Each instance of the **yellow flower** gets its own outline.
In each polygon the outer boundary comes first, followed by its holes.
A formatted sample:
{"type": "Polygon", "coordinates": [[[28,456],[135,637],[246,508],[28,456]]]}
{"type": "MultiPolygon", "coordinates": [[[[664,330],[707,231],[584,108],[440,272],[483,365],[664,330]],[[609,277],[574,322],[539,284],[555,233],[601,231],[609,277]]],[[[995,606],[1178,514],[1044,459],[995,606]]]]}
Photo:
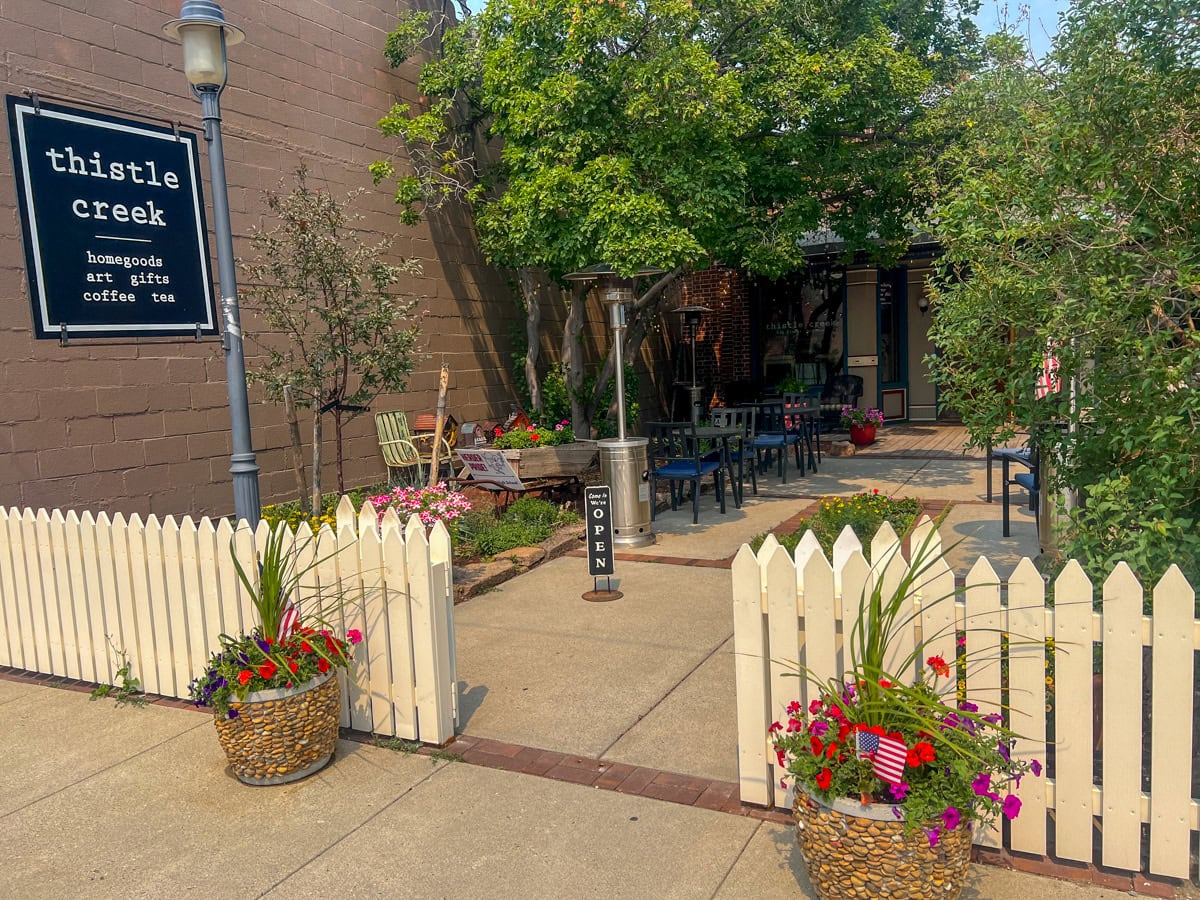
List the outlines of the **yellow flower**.
{"type": "Polygon", "coordinates": [[[1046,686],[1053,686],[1054,681],[1052,676],[1046,676],[1045,681],[1046,686]]]}

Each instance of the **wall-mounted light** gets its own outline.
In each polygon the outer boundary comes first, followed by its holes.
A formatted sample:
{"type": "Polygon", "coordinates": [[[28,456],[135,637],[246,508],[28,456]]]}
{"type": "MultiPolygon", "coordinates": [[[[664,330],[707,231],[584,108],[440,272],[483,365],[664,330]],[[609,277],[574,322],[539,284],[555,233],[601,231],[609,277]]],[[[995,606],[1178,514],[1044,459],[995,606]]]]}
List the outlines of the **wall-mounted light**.
{"type": "Polygon", "coordinates": [[[928,296],[923,294],[917,299],[917,306],[919,311],[923,315],[927,312],[930,306],[930,302],[928,296]]]}

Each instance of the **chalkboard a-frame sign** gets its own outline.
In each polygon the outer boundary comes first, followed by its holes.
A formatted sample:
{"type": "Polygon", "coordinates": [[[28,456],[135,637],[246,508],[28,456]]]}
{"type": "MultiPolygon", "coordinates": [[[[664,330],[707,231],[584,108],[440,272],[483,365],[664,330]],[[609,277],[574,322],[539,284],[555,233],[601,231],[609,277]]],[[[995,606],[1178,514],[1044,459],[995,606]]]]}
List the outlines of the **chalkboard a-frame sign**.
{"type": "Polygon", "coordinates": [[[190,132],[9,95],[7,107],[35,336],[41,339],[217,334],[196,135],[190,132]]]}

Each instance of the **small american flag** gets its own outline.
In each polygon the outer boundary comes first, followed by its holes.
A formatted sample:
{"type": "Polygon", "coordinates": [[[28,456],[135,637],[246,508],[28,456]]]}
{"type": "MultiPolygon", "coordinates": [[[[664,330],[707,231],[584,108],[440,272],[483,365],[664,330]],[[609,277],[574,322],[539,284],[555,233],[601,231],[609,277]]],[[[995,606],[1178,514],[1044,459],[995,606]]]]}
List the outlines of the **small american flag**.
{"type": "Polygon", "coordinates": [[[285,641],[295,632],[300,620],[300,614],[298,609],[293,602],[289,600],[286,605],[281,615],[278,632],[278,640],[281,642],[285,641]]]}
{"type": "Polygon", "coordinates": [[[879,737],[877,750],[874,757],[873,773],[882,780],[892,784],[902,784],[907,755],[907,747],[902,740],[886,737],[879,737]]]}
{"type": "Polygon", "coordinates": [[[1054,342],[1049,342],[1035,386],[1035,395],[1037,399],[1043,399],[1051,393],[1058,394],[1061,390],[1061,380],[1058,373],[1059,369],[1059,361],[1055,353],[1054,342]]]}
{"type": "Polygon", "coordinates": [[[869,759],[878,750],[879,746],[880,736],[871,732],[859,731],[856,736],[858,758],[863,759],[869,759]]]}

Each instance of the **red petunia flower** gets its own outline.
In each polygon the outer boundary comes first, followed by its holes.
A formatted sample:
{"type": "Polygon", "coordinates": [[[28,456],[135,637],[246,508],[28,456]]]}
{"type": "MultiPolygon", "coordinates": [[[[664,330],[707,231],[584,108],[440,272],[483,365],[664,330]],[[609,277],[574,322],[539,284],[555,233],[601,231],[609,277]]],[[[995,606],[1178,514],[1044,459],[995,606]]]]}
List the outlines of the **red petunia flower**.
{"type": "Polygon", "coordinates": [[[818,787],[822,790],[827,790],[830,788],[832,777],[832,771],[826,766],[816,777],[815,781],[818,787]]]}
{"type": "Polygon", "coordinates": [[[810,737],[810,743],[811,751],[814,756],[820,756],[824,750],[824,744],[820,739],[814,735],[810,737]]]}
{"type": "Polygon", "coordinates": [[[931,743],[927,741],[920,741],[915,744],[913,748],[921,762],[933,762],[936,758],[936,753],[935,749],[931,743]]]}
{"type": "Polygon", "coordinates": [[[330,667],[329,661],[324,658],[320,658],[317,663],[318,669],[320,673],[324,673],[328,671],[330,667]]]}
{"type": "Polygon", "coordinates": [[[278,671],[278,666],[272,661],[268,659],[267,661],[258,667],[258,675],[264,679],[269,679],[278,671]]]}
{"type": "Polygon", "coordinates": [[[242,670],[238,675],[238,680],[243,687],[252,679],[253,673],[249,670],[242,670]]]}
{"type": "Polygon", "coordinates": [[[303,652],[309,653],[313,652],[312,646],[306,641],[301,641],[300,647],[303,652]]]}
{"type": "Polygon", "coordinates": [[[288,660],[288,666],[289,670],[292,674],[296,674],[298,671],[298,664],[293,660],[288,660]]]}
{"type": "Polygon", "coordinates": [[[540,441],[540,437],[541,436],[536,433],[532,433],[530,437],[531,441],[536,442],[540,441]]]}
{"type": "Polygon", "coordinates": [[[950,672],[949,666],[941,655],[936,655],[928,658],[926,662],[929,667],[933,670],[936,675],[943,677],[948,676],[950,672]]]}

